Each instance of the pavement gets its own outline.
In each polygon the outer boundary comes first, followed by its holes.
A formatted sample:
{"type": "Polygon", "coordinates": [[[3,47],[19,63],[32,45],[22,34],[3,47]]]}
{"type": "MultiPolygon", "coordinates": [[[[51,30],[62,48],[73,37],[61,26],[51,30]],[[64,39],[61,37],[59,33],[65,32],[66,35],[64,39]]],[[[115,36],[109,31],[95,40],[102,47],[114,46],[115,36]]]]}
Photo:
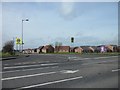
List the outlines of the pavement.
{"type": "Polygon", "coordinates": [[[17,90],[27,89],[34,88],[118,88],[118,73],[120,70],[120,68],[118,68],[118,56],[112,56],[106,55],[108,56],[102,55],[89,55],[69,54],[40,54],[38,55],[31,55],[27,57],[12,59],[14,60],[8,60],[2,61],[2,72],[0,72],[2,75],[2,88],[7,88],[17,90]]]}

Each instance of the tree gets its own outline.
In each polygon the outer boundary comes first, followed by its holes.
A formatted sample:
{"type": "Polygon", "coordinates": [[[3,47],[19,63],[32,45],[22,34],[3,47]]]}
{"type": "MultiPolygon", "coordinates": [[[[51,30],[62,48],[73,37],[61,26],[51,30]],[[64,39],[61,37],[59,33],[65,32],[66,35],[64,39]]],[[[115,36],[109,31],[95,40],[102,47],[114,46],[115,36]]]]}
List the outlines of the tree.
{"type": "Polygon", "coordinates": [[[13,54],[14,48],[14,41],[10,40],[11,41],[7,41],[3,47],[2,51],[5,53],[13,54]]]}
{"type": "Polygon", "coordinates": [[[55,42],[55,46],[62,46],[62,42],[55,42]]]}
{"type": "Polygon", "coordinates": [[[58,53],[60,46],[62,46],[62,42],[55,42],[56,53],[57,51],[58,53]]]}

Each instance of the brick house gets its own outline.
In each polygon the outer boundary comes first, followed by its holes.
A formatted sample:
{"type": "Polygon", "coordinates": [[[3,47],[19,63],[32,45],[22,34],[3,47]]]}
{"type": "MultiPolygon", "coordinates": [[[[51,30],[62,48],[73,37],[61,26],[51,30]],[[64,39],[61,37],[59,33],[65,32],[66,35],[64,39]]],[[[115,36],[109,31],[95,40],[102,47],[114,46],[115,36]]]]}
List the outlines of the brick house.
{"type": "Polygon", "coordinates": [[[45,46],[39,46],[41,47],[37,48],[37,53],[42,53],[42,48],[45,46]]]}
{"type": "Polygon", "coordinates": [[[82,50],[83,48],[83,53],[92,53],[93,51],[93,49],[89,46],[81,46],[82,50]]]}
{"type": "Polygon", "coordinates": [[[33,54],[36,53],[37,53],[37,48],[33,48],[35,49],[31,49],[33,54]]]}
{"type": "Polygon", "coordinates": [[[109,45],[106,45],[106,48],[107,52],[113,52],[114,50],[113,51],[113,46],[109,45]]]}
{"type": "Polygon", "coordinates": [[[80,47],[76,47],[75,50],[76,53],[82,53],[83,51],[84,50],[80,47]]]}
{"type": "Polygon", "coordinates": [[[70,47],[70,52],[75,52],[75,49],[79,47],[70,47]]]}
{"type": "Polygon", "coordinates": [[[55,52],[70,52],[70,46],[55,46],[55,52]]]}
{"type": "Polygon", "coordinates": [[[116,45],[111,45],[113,48],[113,52],[117,52],[118,46],[116,45]]]}
{"type": "Polygon", "coordinates": [[[100,51],[99,47],[95,46],[90,46],[91,50],[94,52],[100,52],[100,51]]]}
{"type": "Polygon", "coordinates": [[[51,45],[47,45],[43,47],[42,50],[43,53],[53,53],[54,51],[54,47],[51,45]]]}
{"type": "Polygon", "coordinates": [[[32,49],[24,49],[23,52],[25,54],[31,54],[32,53],[32,49]]]}

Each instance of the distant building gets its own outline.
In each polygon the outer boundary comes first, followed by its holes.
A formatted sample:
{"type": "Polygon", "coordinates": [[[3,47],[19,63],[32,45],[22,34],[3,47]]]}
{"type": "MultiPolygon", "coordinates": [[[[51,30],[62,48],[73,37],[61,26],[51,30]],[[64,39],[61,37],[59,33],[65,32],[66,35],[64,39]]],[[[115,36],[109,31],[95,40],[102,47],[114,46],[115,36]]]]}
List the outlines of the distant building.
{"type": "Polygon", "coordinates": [[[76,47],[75,50],[76,53],[82,53],[83,51],[84,50],[80,47],[76,47]]]}
{"type": "Polygon", "coordinates": [[[93,52],[93,48],[92,48],[89,46],[81,46],[82,50],[83,48],[83,53],[92,53],[93,52]]]}
{"type": "Polygon", "coordinates": [[[37,53],[37,48],[33,48],[35,49],[32,49],[32,53],[35,54],[33,53],[37,53]]]}
{"type": "Polygon", "coordinates": [[[70,52],[70,46],[55,46],[55,52],[70,52]]]}
{"type": "Polygon", "coordinates": [[[94,46],[90,46],[90,48],[91,48],[93,52],[97,53],[100,52],[100,47],[94,46]]]}
{"type": "Polygon", "coordinates": [[[106,45],[106,48],[107,52],[114,52],[113,47],[112,45],[106,45]]]}
{"type": "Polygon", "coordinates": [[[54,51],[54,47],[51,45],[47,45],[43,47],[42,50],[43,53],[53,53],[54,51]]]}
{"type": "Polygon", "coordinates": [[[117,52],[120,52],[120,46],[117,47],[117,52]]]}
{"type": "Polygon", "coordinates": [[[32,53],[32,49],[24,49],[23,52],[25,54],[31,54],[32,53]]]}
{"type": "Polygon", "coordinates": [[[70,52],[75,52],[75,49],[79,47],[70,47],[70,52]]]}
{"type": "Polygon", "coordinates": [[[42,53],[42,48],[43,50],[44,46],[39,46],[41,47],[37,48],[37,53],[42,53]]]}
{"type": "Polygon", "coordinates": [[[100,52],[103,53],[108,51],[106,50],[110,49],[105,46],[106,45],[101,45],[99,46],[100,48],[100,52]]]}

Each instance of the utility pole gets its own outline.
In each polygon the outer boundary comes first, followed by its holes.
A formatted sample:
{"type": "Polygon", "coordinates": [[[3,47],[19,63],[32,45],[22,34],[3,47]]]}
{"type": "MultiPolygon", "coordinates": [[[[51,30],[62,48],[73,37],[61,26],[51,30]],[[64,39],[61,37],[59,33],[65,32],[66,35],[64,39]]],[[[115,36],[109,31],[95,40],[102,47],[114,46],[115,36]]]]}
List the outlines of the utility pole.
{"type": "Polygon", "coordinates": [[[29,19],[22,19],[22,49],[21,49],[23,52],[23,43],[24,45],[23,36],[23,22],[25,21],[29,21],[29,19]]]}

